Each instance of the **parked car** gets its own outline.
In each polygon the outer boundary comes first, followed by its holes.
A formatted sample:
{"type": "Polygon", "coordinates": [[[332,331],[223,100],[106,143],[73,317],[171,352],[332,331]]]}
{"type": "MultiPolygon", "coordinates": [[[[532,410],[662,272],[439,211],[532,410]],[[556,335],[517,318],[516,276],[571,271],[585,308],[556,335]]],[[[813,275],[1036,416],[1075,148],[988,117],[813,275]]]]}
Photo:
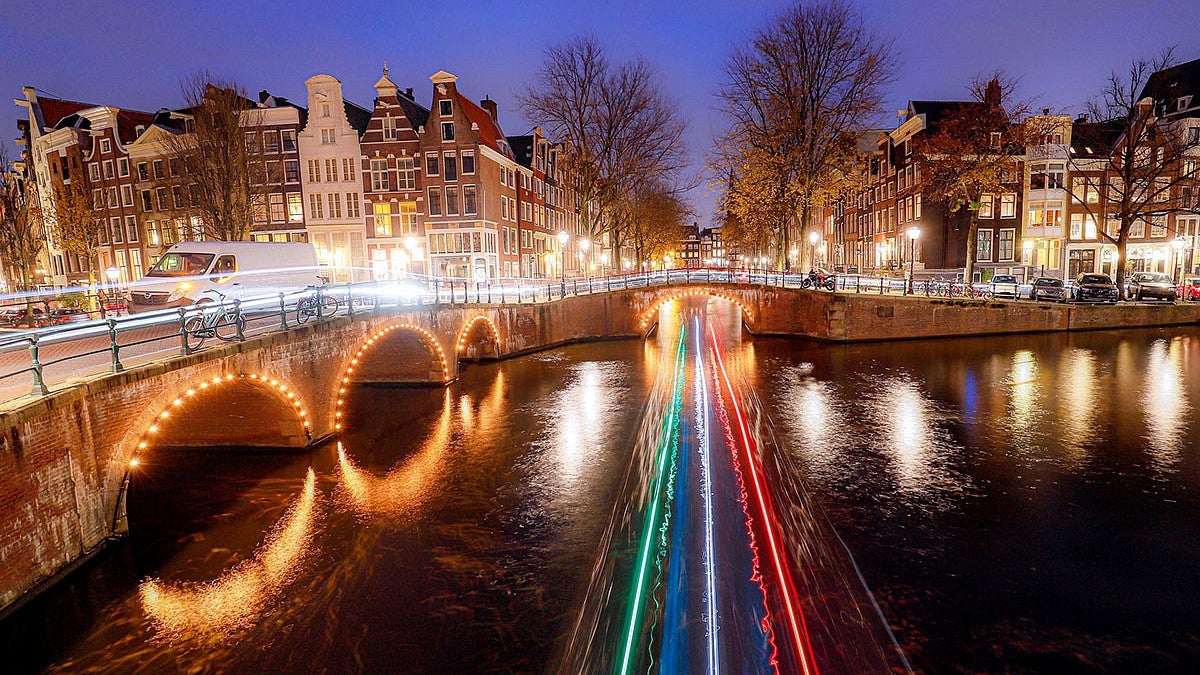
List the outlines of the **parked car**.
{"type": "Polygon", "coordinates": [[[1018,287],[1019,283],[1015,275],[995,275],[989,284],[988,288],[994,297],[1007,297],[1015,299],[1018,297],[1018,287]]]}
{"type": "Polygon", "coordinates": [[[1177,289],[1168,275],[1158,272],[1139,272],[1132,274],[1126,285],[1126,299],[1132,300],[1158,299],[1173,302],[1177,299],[1177,289]]]}
{"type": "Polygon", "coordinates": [[[28,308],[21,306],[8,308],[0,312],[0,325],[16,328],[36,327],[46,325],[47,321],[45,312],[41,307],[35,306],[28,308]]]}
{"type": "Polygon", "coordinates": [[[1108,275],[1097,273],[1082,273],[1076,277],[1072,284],[1070,299],[1076,302],[1116,302],[1119,298],[1120,294],[1117,286],[1108,275]]]}
{"type": "Polygon", "coordinates": [[[1178,287],[1178,298],[1185,301],[1200,301],[1200,277],[1185,277],[1178,287]]]}
{"type": "Polygon", "coordinates": [[[74,307],[60,307],[50,311],[48,323],[54,325],[85,322],[92,319],[88,312],[80,308],[74,307]]]}
{"type": "Polygon", "coordinates": [[[1029,294],[1030,299],[1034,301],[1061,301],[1065,300],[1067,296],[1064,282],[1059,279],[1051,277],[1038,277],[1033,280],[1029,294]]]}

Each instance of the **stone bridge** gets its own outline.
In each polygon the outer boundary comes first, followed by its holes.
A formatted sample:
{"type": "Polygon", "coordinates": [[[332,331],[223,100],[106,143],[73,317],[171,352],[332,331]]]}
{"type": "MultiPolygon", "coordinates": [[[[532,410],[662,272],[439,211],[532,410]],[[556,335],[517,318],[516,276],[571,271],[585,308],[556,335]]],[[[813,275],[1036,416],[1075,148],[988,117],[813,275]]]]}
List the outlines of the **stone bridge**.
{"type": "Polygon", "coordinates": [[[643,336],[655,325],[659,308],[667,301],[686,295],[725,297],[741,309],[744,325],[751,333],[800,335],[834,341],[1073,329],[1076,320],[1081,328],[1196,322],[1200,307],[1163,308],[1158,318],[1120,308],[1107,308],[1111,315],[1072,315],[1076,308],[1030,304],[941,302],[927,299],[833,294],[745,285],[695,284],[615,291],[534,304],[447,305],[360,314],[264,335],[94,379],[11,408],[0,417],[0,609],[9,605],[126,528],[124,494],[132,471],[152,471],[156,454],[179,447],[212,446],[307,448],[338,433],[343,392],[350,383],[442,386],[456,378],[464,362],[508,357],[571,342],[643,336]]]}

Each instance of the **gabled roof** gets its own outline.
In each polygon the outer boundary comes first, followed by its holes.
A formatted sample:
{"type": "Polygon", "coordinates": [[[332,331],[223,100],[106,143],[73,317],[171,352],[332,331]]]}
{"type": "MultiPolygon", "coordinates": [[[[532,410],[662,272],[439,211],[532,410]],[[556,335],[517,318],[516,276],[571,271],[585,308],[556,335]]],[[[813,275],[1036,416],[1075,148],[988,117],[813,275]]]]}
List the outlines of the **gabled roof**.
{"type": "Polygon", "coordinates": [[[50,128],[55,128],[63,118],[89,108],[97,107],[97,104],[87,103],[38,96],[37,101],[41,111],[44,124],[50,128]]]}
{"type": "Polygon", "coordinates": [[[1179,98],[1191,96],[1193,100],[1190,107],[1200,106],[1200,59],[1198,59],[1155,72],[1148,79],[1138,99],[1150,97],[1155,101],[1166,105],[1165,113],[1177,113],[1176,102],[1179,98]]]}
{"type": "Polygon", "coordinates": [[[461,109],[469,120],[477,127],[480,141],[489,147],[513,160],[514,156],[503,133],[498,124],[486,110],[456,90],[456,95],[461,109]]]}
{"type": "Polygon", "coordinates": [[[357,132],[360,138],[366,130],[372,115],[372,112],[346,99],[343,99],[346,118],[351,127],[357,132]]]}
{"type": "Polygon", "coordinates": [[[414,131],[425,125],[430,115],[430,110],[425,108],[417,103],[404,92],[401,92],[396,95],[397,100],[410,123],[414,131]]]}
{"type": "Polygon", "coordinates": [[[521,135],[519,136],[508,136],[507,141],[512,151],[517,162],[527,168],[532,168],[534,135],[521,135]]]}
{"type": "Polygon", "coordinates": [[[934,133],[942,120],[966,110],[977,108],[985,108],[987,104],[977,101],[909,101],[909,107],[914,115],[923,115],[925,119],[925,129],[930,133],[934,133]]]}
{"type": "Polygon", "coordinates": [[[1117,142],[1124,130],[1124,123],[1119,120],[1103,122],[1089,122],[1077,120],[1072,124],[1071,145],[1070,152],[1072,157],[1079,158],[1101,158],[1109,156],[1112,148],[1117,142]]]}

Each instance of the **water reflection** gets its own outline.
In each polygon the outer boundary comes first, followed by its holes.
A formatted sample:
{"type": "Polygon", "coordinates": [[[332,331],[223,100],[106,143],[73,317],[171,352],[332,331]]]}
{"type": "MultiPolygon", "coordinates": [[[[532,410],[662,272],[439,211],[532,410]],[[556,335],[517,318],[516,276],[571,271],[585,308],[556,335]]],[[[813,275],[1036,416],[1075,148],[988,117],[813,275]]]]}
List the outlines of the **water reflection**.
{"type": "Polygon", "coordinates": [[[1066,351],[1061,364],[1056,389],[1060,404],[1058,408],[1058,418],[1062,420],[1061,441],[1065,451],[1064,456],[1069,459],[1080,460],[1095,437],[1095,419],[1100,385],[1097,380],[1097,362],[1094,353],[1089,349],[1075,348],[1066,351]]]}
{"type": "Polygon", "coordinates": [[[139,588],[142,605],[161,635],[172,640],[230,640],[254,626],[265,610],[280,598],[282,590],[296,577],[309,550],[316,520],[317,496],[314,471],[309,468],[301,495],[285,516],[278,522],[254,556],[224,573],[215,581],[198,583],[170,583],[158,580],[146,580],[139,588]]]}
{"type": "Polygon", "coordinates": [[[1010,371],[1008,379],[1009,391],[1010,421],[1013,433],[1028,434],[1034,425],[1038,417],[1040,391],[1038,381],[1038,363],[1032,351],[1022,348],[1012,353],[1010,371]]]}
{"type": "Polygon", "coordinates": [[[1142,405],[1146,419],[1147,435],[1151,457],[1160,470],[1168,470],[1177,463],[1187,424],[1186,414],[1190,408],[1183,380],[1182,343],[1178,341],[1157,340],[1149,347],[1145,371],[1145,382],[1142,391],[1142,405]]]}

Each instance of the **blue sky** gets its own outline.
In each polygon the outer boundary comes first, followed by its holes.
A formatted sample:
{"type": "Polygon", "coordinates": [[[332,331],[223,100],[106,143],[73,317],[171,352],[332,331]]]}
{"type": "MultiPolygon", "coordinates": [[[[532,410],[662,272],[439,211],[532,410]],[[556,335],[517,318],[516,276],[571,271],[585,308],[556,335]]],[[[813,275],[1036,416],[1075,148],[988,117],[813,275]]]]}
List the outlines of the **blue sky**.
{"type": "MultiPolygon", "coordinates": [[[[342,79],[347,98],[369,107],[382,62],[387,59],[393,79],[402,87],[415,87],[421,102],[430,99],[429,75],[443,68],[458,75],[462,91],[478,99],[487,95],[499,101],[501,123],[507,134],[524,133],[530,126],[515,109],[514,96],[525,85],[546,44],[586,32],[597,36],[618,57],[641,55],[660,67],[666,88],[679,101],[690,124],[689,141],[699,163],[721,121],[712,103],[725,54],[785,3],[750,0],[505,2],[462,0],[455,2],[225,2],[62,2],[49,4],[5,2],[0,8],[0,137],[12,147],[18,109],[9,102],[27,84],[64,98],[149,110],[179,105],[179,80],[203,68],[240,81],[252,92],[265,89],[303,102],[305,78],[323,72],[342,79]]],[[[918,2],[864,0],[858,5],[881,33],[895,38],[903,63],[888,107],[901,108],[908,99],[958,98],[973,75],[1002,67],[1021,78],[1025,95],[1040,95],[1046,106],[1077,113],[1113,68],[1124,68],[1133,57],[1154,55],[1165,46],[1177,45],[1180,60],[1200,59],[1200,6],[1193,0],[1163,0],[1146,2],[1013,0],[988,2],[933,0],[918,2]]],[[[702,223],[711,216],[713,198],[702,186],[691,199],[702,223]]]]}

